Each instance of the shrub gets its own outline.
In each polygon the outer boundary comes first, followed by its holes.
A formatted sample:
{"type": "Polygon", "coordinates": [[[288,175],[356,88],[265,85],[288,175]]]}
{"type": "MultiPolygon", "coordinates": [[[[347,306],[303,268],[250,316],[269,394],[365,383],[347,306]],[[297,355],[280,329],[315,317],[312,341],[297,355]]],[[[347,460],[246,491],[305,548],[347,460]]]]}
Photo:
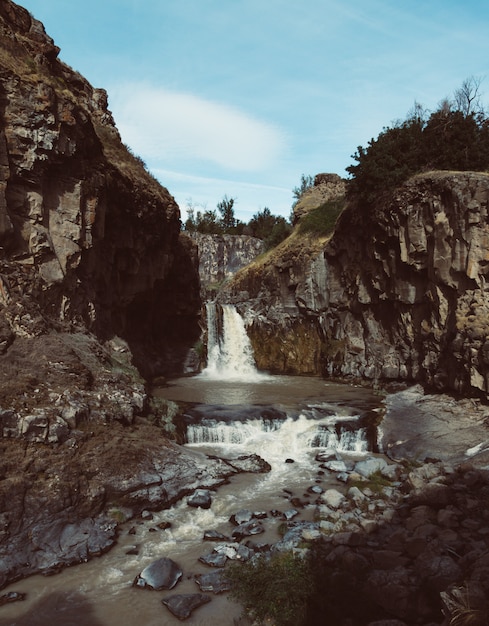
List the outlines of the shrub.
{"type": "Polygon", "coordinates": [[[275,626],[300,626],[306,623],[306,617],[308,602],[313,590],[308,561],[290,552],[274,554],[270,557],[262,555],[246,563],[235,563],[228,567],[227,576],[232,585],[231,596],[242,604],[245,614],[260,623],[270,619],[275,626]]]}

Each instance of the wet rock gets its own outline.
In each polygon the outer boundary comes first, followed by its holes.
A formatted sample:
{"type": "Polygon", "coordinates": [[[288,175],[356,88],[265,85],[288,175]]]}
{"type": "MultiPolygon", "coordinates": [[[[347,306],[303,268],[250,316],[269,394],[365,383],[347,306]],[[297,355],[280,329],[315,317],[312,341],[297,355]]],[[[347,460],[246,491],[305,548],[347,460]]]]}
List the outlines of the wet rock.
{"type": "Polygon", "coordinates": [[[347,472],[347,465],[343,460],[339,460],[333,459],[334,460],[327,461],[321,464],[321,467],[331,472],[347,472]]]}
{"type": "Polygon", "coordinates": [[[178,594],[162,599],[161,602],[168,608],[171,613],[181,620],[185,620],[191,615],[194,610],[211,601],[210,596],[203,594],[178,594]]]}
{"type": "Polygon", "coordinates": [[[243,509],[231,516],[230,521],[237,526],[244,523],[249,522],[253,517],[253,512],[247,509],[243,509]]]}
{"type": "Polygon", "coordinates": [[[314,485],[310,487],[309,486],[308,491],[309,493],[316,494],[318,495],[324,492],[324,489],[318,485],[314,485]]]}
{"type": "Polygon", "coordinates": [[[165,521],[164,521],[157,524],[157,528],[158,528],[161,530],[166,530],[171,528],[172,526],[171,522],[165,521]]]}
{"type": "Polygon", "coordinates": [[[212,552],[212,553],[205,555],[200,556],[198,560],[208,566],[212,567],[216,567],[223,568],[227,560],[227,556],[225,554],[221,554],[216,552],[212,552]]]}
{"type": "Polygon", "coordinates": [[[355,464],[354,471],[362,476],[367,478],[376,472],[382,472],[382,470],[388,466],[387,462],[384,458],[380,457],[372,457],[360,461],[355,464]]]}
{"type": "Polygon", "coordinates": [[[336,460],[336,453],[331,451],[321,451],[316,454],[315,460],[321,463],[329,462],[332,461],[336,460]]]}
{"type": "Polygon", "coordinates": [[[283,512],[283,519],[286,521],[290,521],[300,513],[295,509],[289,509],[283,512]]]}
{"type": "Polygon", "coordinates": [[[253,512],[253,518],[258,519],[263,519],[267,518],[268,515],[266,511],[257,511],[253,512]]]}
{"type": "Polygon", "coordinates": [[[235,543],[231,543],[219,544],[215,546],[214,550],[216,553],[224,555],[231,560],[235,559],[239,549],[240,544],[236,542],[235,543]]]}
{"type": "Polygon", "coordinates": [[[198,575],[196,578],[196,582],[200,589],[205,592],[210,592],[215,594],[219,594],[230,590],[231,586],[229,582],[226,578],[224,569],[206,574],[198,575]]]}
{"type": "Polygon", "coordinates": [[[197,489],[192,496],[187,499],[187,504],[192,507],[197,508],[209,509],[212,503],[211,495],[209,490],[203,489],[197,489]]]}
{"type": "Polygon", "coordinates": [[[11,603],[24,600],[26,595],[25,593],[24,593],[12,591],[5,594],[1,595],[0,596],[0,606],[5,605],[3,604],[11,603]]]}
{"type": "Polygon", "coordinates": [[[183,573],[179,566],[171,559],[164,557],[152,563],[142,570],[142,572],[134,579],[133,586],[158,590],[174,588],[181,578],[183,573]]]}
{"type": "Polygon", "coordinates": [[[255,454],[243,455],[233,459],[226,459],[227,463],[240,472],[259,473],[268,473],[271,469],[271,465],[261,457],[255,454]]]}
{"type": "Polygon", "coordinates": [[[264,532],[264,529],[260,522],[256,520],[252,520],[240,525],[235,528],[232,533],[232,537],[240,540],[245,537],[259,534],[264,532]]]}
{"type": "Polygon", "coordinates": [[[206,530],[204,531],[203,540],[206,541],[228,541],[229,539],[228,537],[218,531],[214,530],[206,530]]]}
{"type": "Polygon", "coordinates": [[[286,464],[290,464],[295,463],[295,460],[291,458],[287,458],[285,461],[286,464]]]}

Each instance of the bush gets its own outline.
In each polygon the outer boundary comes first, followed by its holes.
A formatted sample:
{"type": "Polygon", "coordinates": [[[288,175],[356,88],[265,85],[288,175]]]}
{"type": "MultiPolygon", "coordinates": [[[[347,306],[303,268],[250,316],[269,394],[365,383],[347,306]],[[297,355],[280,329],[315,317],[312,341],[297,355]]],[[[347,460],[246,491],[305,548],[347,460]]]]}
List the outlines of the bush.
{"type": "Polygon", "coordinates": [[[474,104],[478,99],[479,82],[474,79],[465,82],[465,91],[459,89],[455,96],[455,101],[444,100],[436,111],[428,115],[418,105],[405,121],[383,129],[377,139],[371,139],[366,148],[360,146],[352,157],[357,163],[346,168],[350,175],[349,194],[358,197],[366,207],[372,206],[378,201],[382,194],[400,185],[411,176],[424,171],[435,170],[487,171],[489,167],[489,120],[484,110],[474,104]]]}
{"type": "Polygon", "coordinates": [[[232,585],[231,596],[242,605],[247,616],[260,622],[270,619],[275,626],[300,626],[306,623],[306,618],[308,602],[313,590],[308,561],[290,553],[276,553],[270,557],[262,555],[246,563],[235,563],[228,567],[227,576],[232,585]]]}

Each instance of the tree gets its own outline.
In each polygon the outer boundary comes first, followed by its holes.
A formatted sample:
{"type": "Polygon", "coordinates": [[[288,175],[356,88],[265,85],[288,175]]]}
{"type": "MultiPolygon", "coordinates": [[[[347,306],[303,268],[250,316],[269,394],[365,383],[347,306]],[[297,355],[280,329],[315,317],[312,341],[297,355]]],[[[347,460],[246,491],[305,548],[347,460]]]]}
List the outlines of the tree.
{"type": "Polygon", "coordinates": [[[417,103],[404,122],[399,122],[392,127],[384,128],[376,140],[372,139],[366,148],[360,146],[352,157],[357,163],[346,169],[351,175],[348,193],[360,198],[364,206],[368,207],[373,205],[382,193],[397,186],[416,173],[432,169],[447,169],[485,171],[489,168],[489,122],[481,106],[479,93],[480,81],[472,78],[465,81],[460,89],[456,91],[453,100],[446,98],[441,101],[437,110],[428,116],[426,111],[417,103]]]}
{"type": "Polygon", "coordinates": [[[257,212],[249,222],[248,227],[251,235],[264,240],[266,250],[276,246],[290,234],[291,229],[290,225],[284,217],[273,215],[267,206],[261,211],[257,212]]]}
{"type": "Polygon", "coordinates": [[[294,188],[292,191],[295,200],[292,205],[292,209],[296,205],[304,193],[314,185],[314,180],[312,176],[302,174],[301,178],[301,182],[299,186],[294,188]]]}
{"type": "Polygon", "coordinates": [[[478,114],[483,113],[483,107],[481,103],[480,88],[482,79],[473,76],[464,80],[460,88],[455,91],[454,96],[455,103],[457,110],[461,111],[464,116],[468,116],[472,114],[478,114]]]}
{"type": "Polygon", "coordinates": [[[227,233],[231,233],[234,228],[236,227],[237,223],[234,213],[234,206],[235,198],[229,198],[225,194],[223,198],[224,199],[217,203],[217,208],[221,216],[220,220],[220,224],[223,232],[227,233]]]}

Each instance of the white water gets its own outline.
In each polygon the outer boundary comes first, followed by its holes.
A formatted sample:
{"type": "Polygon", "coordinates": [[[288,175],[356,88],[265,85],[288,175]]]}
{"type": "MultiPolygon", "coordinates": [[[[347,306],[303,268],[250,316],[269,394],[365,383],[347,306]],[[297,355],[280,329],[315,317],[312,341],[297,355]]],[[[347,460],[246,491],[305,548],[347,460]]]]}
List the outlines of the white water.
{"type": "Polygon", "coordinates": [[[243,382],[255,382],[261,380],[265,375],[258,372],[255,365],[252,347],[246,331],[243,319],[232,305],[218,305],[214,302],[206,303],[208,334],[208,364],[200,376],[210,380],[236,381],[243,382]]]}
{"type": "Polygon", "coordinates": [[[354,430],[340,429],[339,433],[331,422],[331,416],[320,420],[311,420],[302,414],[297,418],[289,417],[284,420],[253,419],[242,422],[238,421],[227,422],[206,420],[206,423],[189,424],[187,428],[187,438],[188,444],[207,446],[210,444],[221,447],[225,454],[236,453],[245,454],[252,451],[266,459],[273,467],[274,463],[282,464],[285,458],[293,456],[303,459],[315,449],[327,450],[333,453],[351,452],[356,453],[366,452],[368,444],[365,429],[361,428],[354,430]]]}
{"type": "MultiPolygon", "coordinates": [[[[267,461],[273,469],[265,474],[242,474],[235,476],[212,495],[212,507],[208,510],[189,508],[185,499],[169,509],[156,513],[153,521],[134,520],[123,526],[116,547],[107,554],[84,565],[66,569],[62,574],[49,578],[37,576],[19,582],[2,591],[16,590],[28,594],[25,603],[6,605],[0,609],[0,626],[117,626],[138,624],[142,626],[177,626],[180,622],[161,606],[161,598],[176,593],[195,593],[198,589],[193,579],[194,574],[210,571],[197,558],[213,549],[201,541],[205,529],[216,529],[229,536],[233,528],[229,520],[230,515],[245,507],[255,511],[288,510],[291,506],[291,495],[301,497],[306,504],[300,511],[297,520],[312,520],[315,514],[315,496],[308,495],[306,490],[313,485],[340,487],[334,477],[319,471],[320,465],[315,459],[317,451],[326,449],[342,456],[363,454],[367,448],[365,428],[351,429],[352,422],[376,403],[367,391],[344,385],[334,385],[318,378],[268,376],[257,372],[242,320],[233,307],[222,307],[222,325],[218,324],[215,305],[210,305],[209,365],[201,376],[173,381],[157,395],[193,405],[200,418],[187,425],[187,436],[190,447],[228,458],[255,453],[267,461]],[[130,587],[135,575],[159,556],[167,556],[176,560],[184,571],[184,578],[174,591],[160,593],[143,591],[130,587]],[[171,521],[172,527],[164,531],[156,530],[160,521],[171,521]],[[284,418],[268,417],[266,411],[281,411],[284,418]],[[140,553],[131,557],[126,551],[135,545],[140,553]],[[127,534],[131,525],[137,530],[135,535],[127,534]],[[344,429],[337,426],[342,422],[350,422],[344,429]]],[[[212,602],[200,608],[186,623],[193,626],[230,626],[242,610],[223,595],[213,597],[212,602]]],[[[279,539],[278,529],[282,520],[269,516],[263,522],[266,532],[258,537],[261,542],[273,542],[279,539]]]]}

